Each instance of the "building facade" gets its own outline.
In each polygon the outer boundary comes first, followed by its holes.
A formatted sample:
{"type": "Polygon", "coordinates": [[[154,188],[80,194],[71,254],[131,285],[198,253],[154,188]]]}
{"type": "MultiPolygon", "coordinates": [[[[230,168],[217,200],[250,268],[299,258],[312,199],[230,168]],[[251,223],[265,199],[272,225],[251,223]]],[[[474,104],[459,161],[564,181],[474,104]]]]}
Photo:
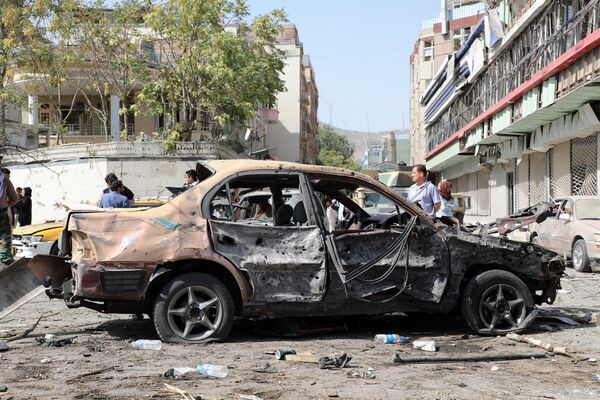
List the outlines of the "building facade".
{"type": "MultiPolygon", "coordinates": [[[[57,88],[44,81],[47,77],[31,74],[26,70],[15,70],[12,74],[14,83],[27,98],[20,109],[8,110],[6,117],[30,132],[37,131],[45,132],[38,138],[41,146],[75,143],[94,143],[142,140],[154,140],[167,128],[178,121],[169,121],[169,116],[149,114],[144,103],[137,104],[139,111],[136,115],[128,114],[127,121],[119,111],[123,104],[116,94],[109,93],[101,96],[99,88],[111,86],[104,83],[90,84],[90,75],[85,72],[86,65],[74,65],[69,70],[69,77],[57,88]],[[60,135],[56,133],[60,122],[60,135]]],[[[283,77],[286,90],[278,95],[276,109],[266,109],[257,104],[257,117],[245,123],[250,126],[251,135],[245,135],[245,126],[228,127],[225,143],[239,154],[238,158],[250,157],[263,158],[268,154],[282,160],[316,164],[318,153],[316,137],[317,131],[318,90],[316,85],[314,69],[299,40],[296,27],[292,24],[284,25],[277,44],[285,53],[283,77]]],[[[211,141],[213,123],[208,112],[195,111],[194,126],[190,139],[194,141],[211,141]]],[[[154,63],[158,63],[166,56],[160,52],[161,46],[148,40],[139,39],[140,52],[146,52],[154,63]]],[[[233,24],[223,28],[232,34],[237,34],[239,28],[233,24]]],[[[139,82],[133,89],[135,93],[143,87],[139,82]]]]}
{"type": "Polygon", "coordinates": [[[278,118],[270,119],[266,127],[266,141],[270,153],[280,160],[316,164],[318,157],[318,147],[317,142],[318,122],[317,118],[318,106],[318,90],[314,70],[309,57],[304,52],[303,44],[299,40],[298,30],[294,24],[285,24],[278,38],[278,48],[285,52],[285,66],[283,72],[283,77],[287,91],[277,94],[277,104],[278,118]]]}
{"type": "Polygon", "coordinates": [[[410,147],[410,165],[425,163],[426,143],[426,134],[424,124],[425,107],[421,106],[421,100],[428,86],[443,65],[447,62],[449,55],[462,46],[469,36],[472,30],[479,21],[485,9],[483,2],[471,0],[441,0],[440,16],[421,23],[421,28],[410,58],[410,147]]]}
{"type": "Polygon", "coordinates": [[[488,2],[486,13],[463,46],[452,56],[443,74],[435,77],[422,100],[425,111],[424,123],[427,134],[427,168],[454,182],[454,190],[471,197],[471,206],[466,213],[474,219],[485,220],[499,217],[530,205],[568,195],[598,195],[600,111],[600,0],[503,0],[488,2]]]}

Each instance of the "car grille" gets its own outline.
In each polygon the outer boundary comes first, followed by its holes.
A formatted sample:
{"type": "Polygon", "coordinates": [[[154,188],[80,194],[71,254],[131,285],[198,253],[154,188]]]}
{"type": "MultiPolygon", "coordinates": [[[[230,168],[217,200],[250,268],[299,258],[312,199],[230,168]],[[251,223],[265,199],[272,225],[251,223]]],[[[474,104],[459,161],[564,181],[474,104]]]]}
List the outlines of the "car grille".
{"type": "Polygon", "coordinates": [[[141,290],[144,274],[144,270],[125,270],[123,271],[104,271],[100,273],[103,293],[110,294],[137,293],[141,290]]]}

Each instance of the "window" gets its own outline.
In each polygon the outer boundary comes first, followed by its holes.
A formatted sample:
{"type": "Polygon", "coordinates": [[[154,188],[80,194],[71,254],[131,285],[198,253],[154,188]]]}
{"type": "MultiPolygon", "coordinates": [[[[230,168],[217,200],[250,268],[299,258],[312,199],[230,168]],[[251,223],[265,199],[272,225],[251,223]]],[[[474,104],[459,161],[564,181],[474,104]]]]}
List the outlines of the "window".
{"type": "Polygon", "coordinates": [[[210,204],[210,218],[214,220],[225,220],[250,225],[273,226],[306,226],[308,221],[301,193],[299,189],[299,177],[295,175],[275,176],[250,175],[237,178],[222,187],[214,196],[210,204]]]}
{"type": "Polygon", "coordinates": [[[453,49],[454,51],[458,51],[467,40],[471,34],[471,30],[470,26],[465,28],[461,28],[453,31],[453,49]]]}
{"type": "Polygon", "coordinates": [[[434,44],[432,39],[428,39],[423,41],[423,61],[427,62],[428,61],[432,61],[433,57],[434,44]]]}

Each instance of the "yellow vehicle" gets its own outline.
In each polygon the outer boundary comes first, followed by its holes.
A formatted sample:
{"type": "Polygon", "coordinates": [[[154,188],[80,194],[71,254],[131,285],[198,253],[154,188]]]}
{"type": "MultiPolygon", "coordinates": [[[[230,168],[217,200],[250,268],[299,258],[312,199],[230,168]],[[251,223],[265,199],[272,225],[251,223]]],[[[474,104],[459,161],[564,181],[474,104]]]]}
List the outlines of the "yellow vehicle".
{"type": "MultiPolygon", "coordinates": [[[[29,225],[13,229],[13,238],[12,243],[13,249],[13,253],[16,258],[31,258],[38,254],[45,255],[58,255],[58,239],[63,230],[64,225],[64,221],[55,221],[41,224],[29,225]]],[[[134,208],[146,208],[157,207],[167,202],[162,199],[138,200],[134,202],[134,208]]]]}

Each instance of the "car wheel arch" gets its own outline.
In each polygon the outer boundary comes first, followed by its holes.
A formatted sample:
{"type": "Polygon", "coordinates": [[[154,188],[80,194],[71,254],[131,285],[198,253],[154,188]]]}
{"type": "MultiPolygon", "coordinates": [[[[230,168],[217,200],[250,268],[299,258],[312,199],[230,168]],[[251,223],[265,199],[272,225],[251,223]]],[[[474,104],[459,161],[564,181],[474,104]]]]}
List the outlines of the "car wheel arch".
{"type": "MultiPolygon", "coordinates": [[[[575,244],[578,240],[584,240],[585,243],[585,239],[581,236],[579,235],[575,235],[572,240],[570,245],[570,249],[572,249],[575,244]]],[[[571,255],[572,257],[572,254],[571,255]]]]}
{"type": "Polygon", "coordinates": [[[462,298],[463,289],[472,278],[485,272],[492,270],[502,270],[511,273],[515,275],[520,279],[528,286],[529,286],[526,280],[518,274],[518,272],[511,268],[501,264],[492,264],[473,264],[468,267],[463,276],[461,282],[460,286],[461,290],[460,294],[462,298]]]}
{"type": "Polygon", "coordinates": [[[247,301],[251,292],[251,287],[247,278],[240,273],[237,277],[225,266],[212,260],[200,259],[195,259],[191,260],[183,260],[173,263],[158,265],[150,281],[146,291],[145,300],[148,304],[152,304],[154,300],[163,287],[176,276],[191,272],[201,272],[213,276],[218,279],[227,287],[234,301],[236,315],[241,314],[243,306],[247,301]]]}

